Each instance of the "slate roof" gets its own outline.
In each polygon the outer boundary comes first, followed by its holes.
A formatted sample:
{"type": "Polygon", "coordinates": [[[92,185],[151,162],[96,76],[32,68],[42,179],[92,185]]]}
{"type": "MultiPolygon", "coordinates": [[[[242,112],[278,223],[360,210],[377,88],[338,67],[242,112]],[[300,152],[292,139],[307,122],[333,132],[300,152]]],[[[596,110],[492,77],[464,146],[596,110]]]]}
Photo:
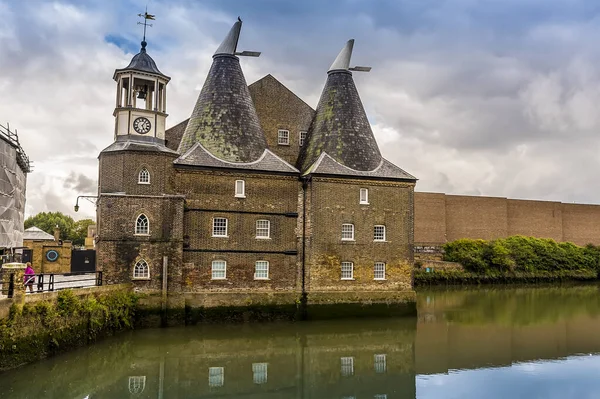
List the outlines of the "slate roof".
{"type": "Polygon", "coordinates": [[[121,151],[130,151],[153,152],[164,152],[174,154],[178,154],[176,151],[169,148],[159,141],[140,141],[140,137],[118,136],[116,141],[101,151],[103,153],[121,151]]]}
{"type": "Polygon", "coordinates": [[[141,43],[141,48],[140,52],[133,57],[129,65],[122,69],[117,69],[115,73],[127,70],[132,70],[150,73],[159,75],[164,77],[170,80],[170,78],[162,73],[158,68],[154,60],[148,55],[146,51],[146,47],[147,43],[143,40],[141,43]]]}
{"type": "Polygon", "coordinates": [[[252,162],[231,162],[220,159],[213,155],[204,147],[199,143],[197,143],[184,154],[175,160],[174,164],[178,165],[234,169],[239,169],[259,171],[280,172],[297,174],[298,170],[266,148],[260,157],[256,160],[252,162]]]}
{"type": "Polygon", "coordinates": [[[234,55],[236,47],[230,43],[237,42],[242,22],[238,21],[234,25],[231,31],[213,58],[213,62],[190,119],[187,125],[178,149],[179,154],[184,154],[197,143],[201,144],[205,149],[217,158],[229,162],[252,162],[258,160],[262,155],[267,147],[266,139],[259,122],[238,58],[234,55]]]}
{"type": "Polygon", "coordinates": [[[416,181],[416,178],[394,164],[382,157],[378,166],[374,169],[370,171],[361,171],[352,169],[339,163],[325,152],[322,152],[316,162],[307,169],[304,174],[318,174],[331,175],[352,176],[373,178],[396,179],[411,181],[416,181]]]}
{"type": "Polygon", "coordinates": [[[177,151],[180,143],[189,121],[189,118],[171,127],[165,131],[165,136],[166,146],[172,150],[177,151]]]}
{"type": "Polygon", "coordinates": [[[43,240],[54,241],[54,236],[34,226],[33,226],[25,230],[24,231],[23,236],[23,240],[43,240]]]}
{"type": "Polygon", "coordinates": [[[349,68],[349,64],[353,41],[349,41],[333,63],[332,68],[328,73],[328,77],[316,110],[316,115],[309,130],[306,144],[302,147],[297,165],[300,170],[307,170],[317,159],[324,152],[341,164],[353,170],[360,171],[371,171],[378,167],[382,159],[381,155],[349,68]]]}

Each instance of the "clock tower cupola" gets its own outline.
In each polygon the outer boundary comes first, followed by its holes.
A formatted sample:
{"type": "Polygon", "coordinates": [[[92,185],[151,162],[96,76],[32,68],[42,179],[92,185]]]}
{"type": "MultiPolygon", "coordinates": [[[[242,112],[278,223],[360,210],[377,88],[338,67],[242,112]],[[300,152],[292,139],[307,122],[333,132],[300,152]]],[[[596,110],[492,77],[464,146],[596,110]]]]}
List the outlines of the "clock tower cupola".
{"type": "Polygon", "coordinates": [[[145,34],[148,19],[155,19],[152,15],[146,13],[140,15],[144,17],[144,35],[139,53],[134,56],[127,67],[120,69],[116,69],[113,78],[117,82],[116,104],[114,113],[115,119],[115,141],[125,140],[146,141],[164,143],[165,137],[166,107],[166,88],[170,78],[162,73],[146,50],[147,45],[145,34]]]}

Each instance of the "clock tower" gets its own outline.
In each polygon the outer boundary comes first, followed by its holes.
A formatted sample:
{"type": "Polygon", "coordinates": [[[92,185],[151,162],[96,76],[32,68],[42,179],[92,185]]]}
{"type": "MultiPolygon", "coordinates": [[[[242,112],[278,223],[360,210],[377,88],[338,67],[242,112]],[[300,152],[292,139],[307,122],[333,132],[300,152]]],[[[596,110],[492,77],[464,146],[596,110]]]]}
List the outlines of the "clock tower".
{"type": "Polygon", "coordinates": [[[155,62],[148,54],[146,50],[147,43],[143,39],[140,52],[134,56],[127,67],[115,70],[113,78],[117,84],[116,102],[114,114],[115,118],[115,140],[134,139],[164,143],[165,137],[166,103],[166,86],[171,79],[159,70],[155,62]]]}

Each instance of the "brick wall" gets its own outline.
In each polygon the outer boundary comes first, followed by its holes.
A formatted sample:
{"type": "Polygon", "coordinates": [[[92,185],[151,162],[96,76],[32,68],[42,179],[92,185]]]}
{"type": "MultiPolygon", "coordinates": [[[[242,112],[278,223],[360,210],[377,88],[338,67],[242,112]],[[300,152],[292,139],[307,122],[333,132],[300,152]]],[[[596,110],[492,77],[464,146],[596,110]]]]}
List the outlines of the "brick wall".
{"type": "Polygon", "coordinates": [[[413,206],[413,192],[414,184],[393,182],[364,181],[313,177],[308,189],[307,202],[309,212],[307,216],[308,230],[307,255],[309,271],[308,289],[313,291],[324,290],[354,290],[411,289],[412,283],[413,206]],[[355,227],[355,241],[341,241],[342,223],[352,223],[355,227]],[[354,280],[341,280],[341,262],[354,262],[354,280]],[[386,262],[386,280],[378,281],[374,280],[374,262],[386,262]],[[373,229],[374,225],[386,225],[386,242],[374,242],[373,229]],[[369,188],[369,205],[363,205],[359,203],[360,188],[369,188]]]}
{"type": "Polygon", "coordinates": [[[140,288],[161,289],[163,256],[168,256],[170,266],[169,289],[175,292],[180,290],[182,256],[184,199],[180,196],[131,196],[102,194],[97,204],[98,219],[97,270],[102,270],[105,281],[111,284],[131,281],[135,263],[141,259],[148,263],[150,272],[150,281],[137,280],[133,283],[140,288]],[[134,235],[136,219],[142,212],[149,218],[149,236],[134,235]]]}
{"type": "Polygon", "coordinates": [[[268,146],[272,151],[292,165],[296,164],[299,152],[299,135],[301,131],[308,132],[315,111],[271,75],[268,75],[248,87],[250,91],[261,125],[266,137],[268,146]],[[278,129],[290,130],[290,142],[287,146],[278,144],[278,129]]]}
{"type": "Polygon", "coordinates": [[[249,289],[264,290],[293,289],[299,285],[297,269],[297,208],[298,192],[301,186],[296,176],[274,175],[243,172],[227,172],[181,169],[175,174],[176,190],[186,194],[186,209],[184,217],[184,264],[183,279],[186,290],[240,290],[249,289]],[[213,217],[227,218],[227,237],[212,237],[213,217]],[[226,280],[212,280],[212,260],[226,260],[226,280]],[[269,280],[254,280],[255,262],[260,260],[269,261],[269,280]],[[270,239],[256,238],[256,220],[269,220],[270,239]],[[235,198],[235,180],[245,180],[245,198],[235,198]]]}
{"type": "Polygon", "coordinates": [[[546,201],[516,200],[504,198],[448,195],[435,193],[415,193],[415,244],[420,245],[441,245],[446,242],[462,238],[493,239],[516,235],[522,235],[543,238],[551,238],[557,241],[568,241],[580,245],[592,243],[600,246],[600,205],[570,204],[546,201]]]}
{"type": "Polygon", "coordinates": [[[160,195],[164,193],[172,193],[172,185],[171,181],[173,168],[172,162],[176,156],[172,154],[155,152],[111,152],[101,154],[99,158],[100,159],[99,192],[106,193],[123,192],[134,195],[160,195]],[[150,184],[139,184],[138,179],[139,173],[142,168],[146,168],[149,172],[150,176],[150,184]]]}

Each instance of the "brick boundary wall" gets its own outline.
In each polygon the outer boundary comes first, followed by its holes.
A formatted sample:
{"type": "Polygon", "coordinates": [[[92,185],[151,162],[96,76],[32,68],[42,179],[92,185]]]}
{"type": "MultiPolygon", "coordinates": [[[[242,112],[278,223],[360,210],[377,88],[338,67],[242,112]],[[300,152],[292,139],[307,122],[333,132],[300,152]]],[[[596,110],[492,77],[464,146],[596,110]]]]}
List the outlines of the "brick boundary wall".
{"type": "Polygon", "coordinates": [[[517,235],[530,236],[540,238],[550,238],[560,242],[570,242],[580,245],[592,244],[600,245],[600,205],[584,204],[570,204],[550,201],[518,200],[499,197],[488,197],[453,195],[438,193],[415,192],[415,246],[438,246],[461,238],[484,239],[488,240],[517,235]]]}

